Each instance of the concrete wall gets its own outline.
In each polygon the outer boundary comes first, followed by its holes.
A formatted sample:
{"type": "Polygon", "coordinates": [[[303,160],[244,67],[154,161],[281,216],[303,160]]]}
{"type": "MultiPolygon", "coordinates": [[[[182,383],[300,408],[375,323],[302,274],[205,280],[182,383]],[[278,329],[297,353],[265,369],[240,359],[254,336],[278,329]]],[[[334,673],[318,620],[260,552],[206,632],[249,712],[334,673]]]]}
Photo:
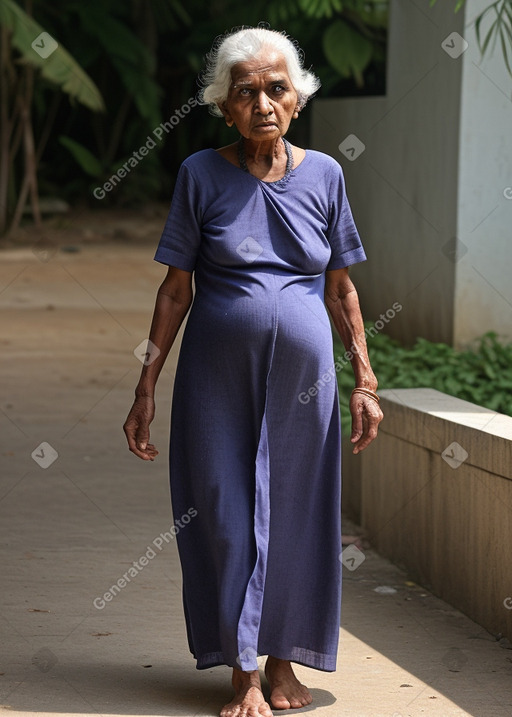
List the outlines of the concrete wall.
{"type": "Polygon", "coordinates": [[[495,635],[501,633],[512,640],[512,566],[510,549],[512,536],[512,418],[446,395],[432,389],[402,389],[381,391],[383,409],[385,416],[378,439],[361,456],[362,524],[372,545],[383,555],[407,570],[412,578],[465,613],[495,635]]]}
{"type": "MultiPolygon", "coordinates": [[[[458,236],[466,252],[456,264],[456,284],[454,314],[454,336],[461,342],[490,328],[500,331],[512,338],[512,150],[512,78],[505,67],[499,41],[495,53],[482,61],[475,40],[474,27],[464,31],[470,45],[463,55],[461,97],[458,184],[458,236]]],[[[467,21],[471,20],[490,3],[486,0],[471,0],[466,11],[467,21]]]]}
{"type": "Polygon", "coordinates": [[[386,332],[409,343],[419,336],[461,345],[492,327],[512,337],[512,284],[507,280],[512,259],[512,202],[503,194],[512,181],[508,168],[512,165],[510,81],[506,76],[500,49],[480,67],[473,26],[465,25],[488,0],[467,0],[465,9],[454,15],[452,2],[440,2],[430,9],[428,0],[393,0],[391,6],[386,97],[314,100],[312,146],[337,158],[345,171],[349,198],[370,261],[353,271],[365,316],[375,320],[398,300],[404,308],[387,326],[386,332]],[[355,159],[337,148],[348,135],[355,135],[366,147],[355,159]],[[454,54],[458,40],[447,39],[453,31],[469,40],[469,48],[456,59],[446,52],[444,46],[454,54]]]}

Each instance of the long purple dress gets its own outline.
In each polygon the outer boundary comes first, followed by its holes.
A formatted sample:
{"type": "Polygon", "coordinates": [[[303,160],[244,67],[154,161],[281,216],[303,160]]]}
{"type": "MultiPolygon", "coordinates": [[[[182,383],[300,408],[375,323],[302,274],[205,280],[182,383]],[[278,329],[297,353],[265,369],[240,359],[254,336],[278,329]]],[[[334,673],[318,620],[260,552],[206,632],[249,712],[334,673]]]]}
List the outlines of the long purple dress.
{"type": "Polygon", "coordinates": [[[230,163],[211,148],[191,155],[180,168],[168,218],[154,259],[195,274],[196,293],[184,333],[175,380],[171,421],[170,466],[172,504],[175,521],[188,514],[177,536],[183,575],[183,596],[190,649],[200,670],[224,663],[245,670],[257,670],[257,655],[271,655],[330,672],[336,665],[341,596],[341,434],[331,330],[323,298],[326,270],[342,268],[366,259],[352,216],[339,163],[323,153],[307,150],[304,160],[284,179],[268,184],[230,163]]]}

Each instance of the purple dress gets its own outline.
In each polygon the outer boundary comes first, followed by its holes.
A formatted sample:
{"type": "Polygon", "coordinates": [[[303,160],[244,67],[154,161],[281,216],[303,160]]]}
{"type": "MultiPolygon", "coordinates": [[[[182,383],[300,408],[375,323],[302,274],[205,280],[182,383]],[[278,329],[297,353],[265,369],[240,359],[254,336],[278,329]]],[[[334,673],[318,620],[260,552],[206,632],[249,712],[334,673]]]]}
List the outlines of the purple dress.
{"type": "Polygon", "coordinates": [[[331,330],[323,298],[326,270],[342,268],[366,259],[352,216],[339,163],[322,153],[308,149],[302,162],[284,179],[268,184],[230,163],[211,148],[191,155],[180,168],[169,215],[154,259],[195,274],[195,296],[184,333],[175,380],[171,420],[170,463],[171,494],[174,520],[190,516],[177,535],[183,578],[183,594],[189,644],[199,670],[222,664],[245,670],[258,669],[257,655],[271,655],[330,672],[336,665],[341,596],[341,432],[331,330]]]}

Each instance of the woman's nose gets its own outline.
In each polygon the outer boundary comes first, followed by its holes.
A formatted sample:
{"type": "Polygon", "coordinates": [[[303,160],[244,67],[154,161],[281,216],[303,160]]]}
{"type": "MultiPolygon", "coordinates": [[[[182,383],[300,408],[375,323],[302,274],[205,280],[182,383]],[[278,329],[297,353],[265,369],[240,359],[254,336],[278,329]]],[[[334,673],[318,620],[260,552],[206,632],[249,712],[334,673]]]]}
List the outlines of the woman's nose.
{"type": "Polygon", "coordinates": [[[258,94],[257,99],[256,108],[262,115],[266,115],[272,112],[272,106],[266,93],[262,91],[258,94]]]}

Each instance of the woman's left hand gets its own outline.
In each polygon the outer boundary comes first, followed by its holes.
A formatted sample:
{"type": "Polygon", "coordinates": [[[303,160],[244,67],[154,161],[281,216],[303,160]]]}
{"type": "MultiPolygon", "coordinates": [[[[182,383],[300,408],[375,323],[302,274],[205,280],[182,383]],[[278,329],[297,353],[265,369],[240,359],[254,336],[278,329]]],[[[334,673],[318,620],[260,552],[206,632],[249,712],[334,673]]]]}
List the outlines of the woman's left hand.
{"type": "Polygon", "coordinates": [[[350,440],[354,445],[353,453],[357,454],[363,450],[376,438],[379,424],[383,418],[383,414],[378,402],[374,399],[361,393],[352,393],[350,401],[350,410],[352,418],[352,432],[350,440]]]}

